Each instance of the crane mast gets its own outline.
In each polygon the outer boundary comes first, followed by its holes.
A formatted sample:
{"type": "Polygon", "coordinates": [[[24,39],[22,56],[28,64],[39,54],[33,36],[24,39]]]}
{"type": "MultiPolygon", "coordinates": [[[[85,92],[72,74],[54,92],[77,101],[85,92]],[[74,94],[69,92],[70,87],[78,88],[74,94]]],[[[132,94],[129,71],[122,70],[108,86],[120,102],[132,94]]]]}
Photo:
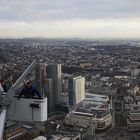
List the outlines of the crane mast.
{"type": "Polygon", "coordinates": [[[0,140],[3,140],[3,136],[5,124],[6,118],[6,113],[7,111],[6,110],[2,110],[0,117],[0,140]]]}
{"type": "MultiPolygon", "coordinates": [[[[14,98],[15,90],[17,90],[26,77],[34,66],[35,66],[36,62],[36,60],[34,60],[30,65],[18,79],[14,84],[8,91],[6,94],[3,90],[0,91],[0,102],[1,110],[2,110],[0,114],[0,140],[3,140],[4,129],[5,125],[7,110],[9,108],[8,112],[11,112],[9,113],[10,115],[13,110],[14,106],[14,98]]],[[[2,89],[2,87],[0,88],[2,89]]]]}

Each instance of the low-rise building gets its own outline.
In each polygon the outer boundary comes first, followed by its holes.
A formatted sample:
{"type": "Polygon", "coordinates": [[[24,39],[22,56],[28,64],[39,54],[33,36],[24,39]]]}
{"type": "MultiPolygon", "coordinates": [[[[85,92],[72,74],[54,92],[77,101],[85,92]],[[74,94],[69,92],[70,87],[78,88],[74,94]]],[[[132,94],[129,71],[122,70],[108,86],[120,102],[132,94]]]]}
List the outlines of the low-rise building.
{"type": "MultiPolygon", "coordinates": [[[[102,95],[98,95],[92,94],[90,98],[87,98],[73,109],[73,110],[69,112],[65,118],[65,124],[75,126],[85,127],[86,126],[90,126],[97,130],[103,130],[110,126],[112,123],[112,116],[110,112],[110,103],[108,97],[102,95]],[[90,101],[88,100],[90,99],[90,101]]],[[[88,96],[89,97],[89,93],[88,96]]]]}
{"type": "Polygon", "coordinates": [[[140,131],[140,110],[133,110],[129,112],[127,120],[127,126],[129,131],[140,131]]]}

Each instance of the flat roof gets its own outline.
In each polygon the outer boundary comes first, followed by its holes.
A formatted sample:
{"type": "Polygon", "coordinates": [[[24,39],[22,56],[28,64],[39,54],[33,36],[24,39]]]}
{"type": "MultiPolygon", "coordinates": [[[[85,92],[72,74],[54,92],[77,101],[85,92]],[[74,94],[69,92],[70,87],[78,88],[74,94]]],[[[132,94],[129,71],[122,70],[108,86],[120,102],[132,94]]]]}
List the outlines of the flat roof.
{"type": "Polygon", "coordinates": [[[106,98],[107,100],[108,96],[104,95],[97,94],[89,93],[85,93],[86,97],[89,97],[87,96],[91,97],[95,97],[106,98]]]}
{"type": "Polygon", "coordinates": [[[84,99],[81,103],[76,106],[72,112],[73,114],[77,115],[86,116],[98,118],[102,118],[108,114],[110,113],[110,104],[108,103],[109,99],[108,96],[104,95],[100,95],[96,94],[86,93],[86,96],[85,101],[84,99]]]}
{"type": "Polygon", "coordinates": [[[128,113],[131,114],[139,114],[140,116],[140,109],[135,109],[137,110],[132,110],[128,113]]]}
{"type": "Polygon", "coordinates": [[[128,116],[130,120],[135,121],[140,121],[140,115],[130,115],[128,116]]]}
{"type": "Polygon", "coordinates": [[[78,110],[80,111],[74,111],[73,113],[76,115],[84,116],[96,118],[102,118],[110,113],[111,112],[103,111],[97,111],[85,112],[78,110]]]}
{"type": "Polygon", "coordinates": [[[85,96],[85,100],[91,100],[99,102],[106,102],[110,99],[109,98],[108,96],[95,94],[90,93],[86,93],[85,96]]]}

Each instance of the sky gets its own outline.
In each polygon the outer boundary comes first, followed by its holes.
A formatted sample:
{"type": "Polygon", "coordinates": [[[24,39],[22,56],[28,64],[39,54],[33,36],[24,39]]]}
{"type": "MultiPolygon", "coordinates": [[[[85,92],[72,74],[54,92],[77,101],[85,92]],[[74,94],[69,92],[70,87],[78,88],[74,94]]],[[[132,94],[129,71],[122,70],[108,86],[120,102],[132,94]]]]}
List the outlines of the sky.
{"type": "Polygon", "coordinates": [[[76,37],[83,38],[140,38],[140,0],[0,0],[0,38],[11,38],[34,37],[59,38],[72,38],[76,37]]]}

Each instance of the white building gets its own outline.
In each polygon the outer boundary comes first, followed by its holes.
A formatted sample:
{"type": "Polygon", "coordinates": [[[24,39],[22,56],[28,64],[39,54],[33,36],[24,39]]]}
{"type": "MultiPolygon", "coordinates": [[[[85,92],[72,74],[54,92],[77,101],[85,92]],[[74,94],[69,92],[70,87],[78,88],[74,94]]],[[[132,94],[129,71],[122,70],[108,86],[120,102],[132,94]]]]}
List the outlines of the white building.
{"type": "Polygon", "coordinates": [[[36,122],[45,122],[47,119],[47,98],[41,99],[34,99],[24,98],[20,98],[18,101],[15,97],[14,105],[15,103],[15,107],[10,111],[8,112],[11,114],[9,114],[12,120],[19,121],[36,122]]]}
{"type": "Polygon", "coordinates": [[[70,78],[69,83],[69,105],[76,105],[81,102],[81,101],[85,99],[85,77],[80,76],[78,77],[70,78]]]}

